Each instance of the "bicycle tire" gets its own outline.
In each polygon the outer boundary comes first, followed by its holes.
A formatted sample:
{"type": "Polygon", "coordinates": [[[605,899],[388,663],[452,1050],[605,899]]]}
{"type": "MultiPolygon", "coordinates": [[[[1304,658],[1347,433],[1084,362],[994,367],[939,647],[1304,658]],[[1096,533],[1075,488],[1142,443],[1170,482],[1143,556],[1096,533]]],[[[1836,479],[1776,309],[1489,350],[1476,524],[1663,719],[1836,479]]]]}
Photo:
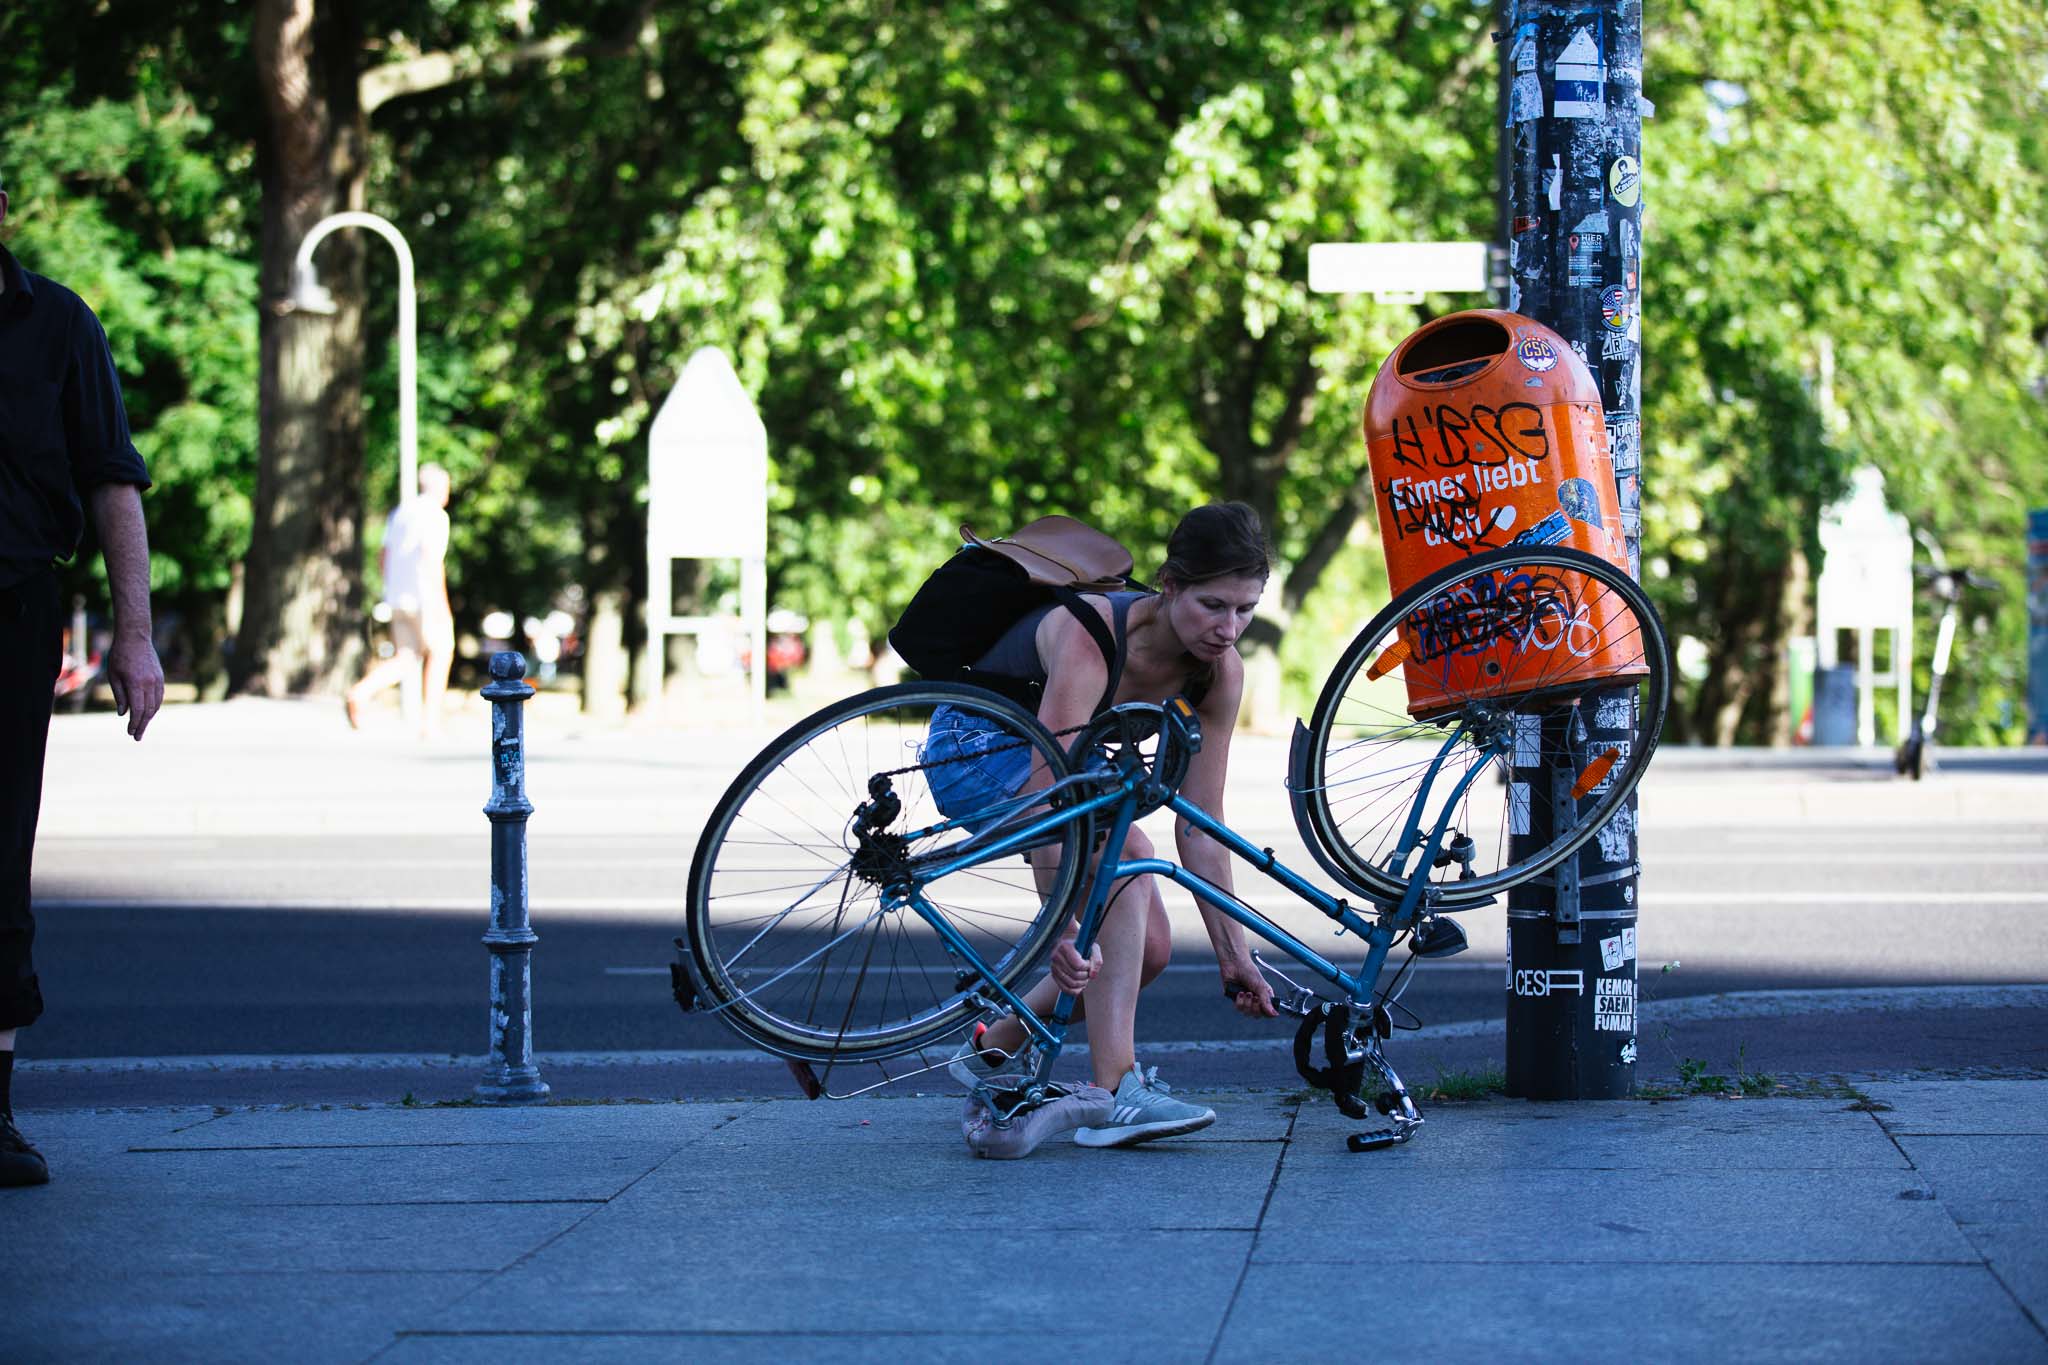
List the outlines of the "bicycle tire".
{"type": "MultiPolygon", "coordinates": [[[[1639,782],[1655,747],[1669,701],[1669,653],[1661,622],[1639,586],[1604,558],[1564,547],[1508,546],[1441,569],[1405,589],[1354,638],[1327,681],[1313,713],[1304,798],[1311,835],[1359,891],[1389,900],[1405,893],[1408,879],[1384,868],[1429,762],[1453,719],[1486,715],[1513,723],[1517,737],[1534,732],[1544,763],[1569,748],[1573,729],[1591,736],[1578,710],[1587,698],[1636,696],[1626,726],[1600,725],[1600,732],[1620,735],[1587,758],[1586,776],[1605,763],[1588,792],[1574,798],[1578,818],[1568,829],[1531,848],[1528,783],[1517,792],[1515,774],[1533,754],[1519,738],[1505,760],[1499,797],[1483,774],[1467,789],[1456,827],[1475,841],[1474,859],[1490,869],[1465,876],[1469,866],[1434,868],[1429,873],[1441,909],[1475,905],[1555,868],[1598,834],[1639,782]],[[1604,649],[1639,659],[1639,673],[1621,684],[1593,684],[1556,662],[1557,646],[1568,639],[1570,654],[1584,643],[1591,658],[1604,649]],[[1414,645],[1416,623],[1452,603],[1462,632],[1440,660],[1414,645]],[[1555,593],[1532,608],[1519,597],[1519,620],[1499,607],[1491,625],[1471,627],[1520,575],[1557,585],[1555,593]],[[1448,663],[1451,651],[1497,671],[1489,682],[1456,680],[1448,663]],[[1433,674],[1424,691],[1442,705],[1412,712],[1414,672],[1426,664],[1433,674]],[[1550,643],[1531,648],[1540,629],[1550,643]]],[[[1449,779],[1464,775],[1483,752],[1463,739],[1444,758],[1449,779]]],[[[1595,713],[1605,723],[1621,714],[1611,700],[1595,713]]]]}
{"type": "Polygon", "coordinates": [[[1057,782],[1070,771],[1060,746],[1028,711],[984,689],[952,683],[911,683],[878,688],[827,707],[788,729],[752,760],[724,793],[701,834],[689,878],[685,941],[693,973],[707,1001],[738,1034],[770,1052],[805,1061],[864,1061],[910,1051],[959,1028],[977,1009],[970,996],[979,984],[915,909],[884,909],[881,887],[914,885],[973,947],[1004,987],[1013,988],[1050,953],[1080,882],[1090,823],[1085,817],[1056,828],[1039,859],[1049,864],[1043,882],[1019,854],[970,865],[934,882],[905,871],[914,856],[962,846],[973,834],[957,826],[902,845],[902,862],[891,862],[896,847],[860,837],[857,809],[872,799],[871,777],[903,768],[887,781],[902,810],[874,832],[896,839],[949,822],[930,786],[941,765],[923,766],[929,719],[940,705],[1016,738],[1057,782]]]}

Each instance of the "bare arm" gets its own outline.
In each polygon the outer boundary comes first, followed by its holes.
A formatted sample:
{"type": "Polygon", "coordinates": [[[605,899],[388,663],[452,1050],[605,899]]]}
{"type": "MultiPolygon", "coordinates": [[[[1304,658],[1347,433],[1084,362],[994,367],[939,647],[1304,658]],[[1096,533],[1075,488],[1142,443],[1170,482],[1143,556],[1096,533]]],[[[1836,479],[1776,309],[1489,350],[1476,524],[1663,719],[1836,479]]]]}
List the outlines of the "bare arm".
{"type": "Polygon", "coordinates": [[[114,610],[115,628],[105,667],[118,714],[128,716],[128,734],[138,742],[163,701],[165,680],[153,645],[147,538],[140,491],[131,484],[101,484],[91,494],[92,512],[102,545],[114,610]]]}
{"type": "MultiPolygon", "coordinates": [[[[1224,818],[1223,801],[1230,743],[1242,697],[1243,671],[1241,659],[1231,650],[1219,661],[1214,682],[1198,711],[1202,724],[1203,746],[1193,758],[1181,788],[1184,795],[1220,821],[1224,818]]],[[[1239,1012],[1252,1017],[1275,1017],[1271,988],[1252,961],[1243,930],[1235,921],[1206,905],[1199,906],[1217,959],[1225,988],[1239,1012]]],[[[1176,848],[1182,866],[1224,891],[1233,891],[1231,856],[1228,851],[1182,819],[1175,823],[1176,848]]]]}

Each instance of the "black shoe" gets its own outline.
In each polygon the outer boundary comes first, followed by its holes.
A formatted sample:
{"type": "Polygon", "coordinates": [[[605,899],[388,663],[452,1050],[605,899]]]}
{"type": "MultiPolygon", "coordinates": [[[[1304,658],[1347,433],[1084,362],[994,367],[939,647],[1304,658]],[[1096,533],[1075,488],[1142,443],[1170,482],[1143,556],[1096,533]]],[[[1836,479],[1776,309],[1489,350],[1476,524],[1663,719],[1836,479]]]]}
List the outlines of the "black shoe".
{"type": "Polygon", "coordinates": [[[0,1187],[32,1186],[47,1183],[49,1179],[48,1165],[42,1155],[23,1138],[10,1116],[0,1116],[0,1187]]]}

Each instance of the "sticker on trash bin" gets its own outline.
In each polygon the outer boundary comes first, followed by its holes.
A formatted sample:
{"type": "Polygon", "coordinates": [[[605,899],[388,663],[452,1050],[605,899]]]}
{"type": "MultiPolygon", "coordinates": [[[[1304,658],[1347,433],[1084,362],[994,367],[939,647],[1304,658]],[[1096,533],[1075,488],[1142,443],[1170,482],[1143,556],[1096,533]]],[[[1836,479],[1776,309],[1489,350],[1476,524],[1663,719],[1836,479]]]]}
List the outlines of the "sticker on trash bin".
{"type": "Polygon", "coordinates": [[[1596,979],[1594,1025],[1596,1031],[1611,1031],[1634,1034],[1635,1027],[1636,982],[1628,977],[1602,977],[1596,979]]]}
{"type": "Polygon", "coordinates": [[[1557,494],[1559,506],[1572,519],[1598,529],[1603,529],[1603,519],[1597,496],[1590,481],[1584,478],[1570,478],[1559,483],[1557,494]]]}
{"type": "Polygon", "coordinates": [[[1623,963],[1623,948],[1621,936],[1617,935],[1599,940],[1603,971],[1616,971],[1623,963]]]}
{"type": "Polygon", "coordinates": [[[1554,369],[1559,362],[1559,354],[1554,346],[1545,338],[1531,334],[1522,334],[1516,342],[1516,356],[1526,368],[1541,373],[1554,369]]]}

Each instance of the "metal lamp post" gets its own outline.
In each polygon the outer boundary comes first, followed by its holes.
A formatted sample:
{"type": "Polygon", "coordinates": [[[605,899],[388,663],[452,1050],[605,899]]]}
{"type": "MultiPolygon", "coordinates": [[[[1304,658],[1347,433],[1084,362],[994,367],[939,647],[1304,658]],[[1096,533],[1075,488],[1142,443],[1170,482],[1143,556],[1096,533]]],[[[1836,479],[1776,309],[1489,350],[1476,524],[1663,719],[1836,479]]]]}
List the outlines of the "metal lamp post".
{"type": "Polygon", "coordinates": [[[319,284],[313,262],[314,249],[331,231],[356,226],[373,231],[390,244],[396,254],[399,271],[399,310],[398,333],[400,357],[400,502],[417,496],[417,337],[414,262],[408,244],[393,223],[377,215],[359,211],[345,211],[325,217],[308,232],[297,252],[293,268],[291,301],[296,310],[329,315],[337,310],[329,290],[319,284]]]}

